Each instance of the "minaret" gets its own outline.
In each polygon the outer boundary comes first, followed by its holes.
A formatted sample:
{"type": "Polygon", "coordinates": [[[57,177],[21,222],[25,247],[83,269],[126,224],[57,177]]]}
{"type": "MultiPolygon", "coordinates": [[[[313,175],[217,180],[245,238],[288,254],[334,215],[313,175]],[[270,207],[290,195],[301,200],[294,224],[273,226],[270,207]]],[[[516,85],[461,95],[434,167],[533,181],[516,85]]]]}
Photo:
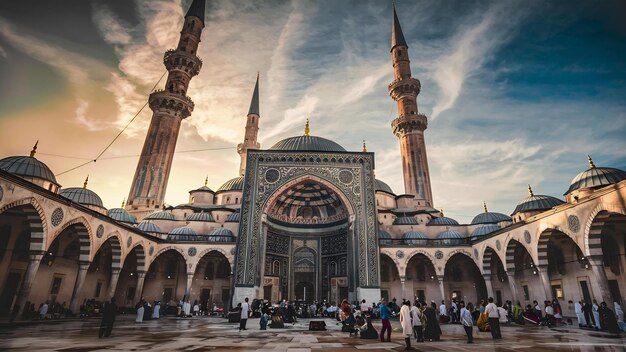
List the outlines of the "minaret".
{"type": "Polygon", "coordinates": [[[162,207],[174,154],[180,127],[182,120],[190,116],[194,107],[194,103],[186,94],[191,78],[199,73],[203,62],[196,54],[204,24],[205,0],[194,0],[185,17],[180,39],[176,49],[167,51],[164,56],[164,64],[168,71],[168,76],[164,90],[154,91],[149,97],[149,105],[153,112],[152,119],[139,160],[128,198],[126,209],[141,219],[146,215],[162,207]]]}
{"type": "Polygon", "coordinates": [[[423,201],[426,206],[433,207],[432,195],[424,135],[424,131],[427,127],[427,116],[418,113],[417,96],[420,92],[421,86],[420,81],[411,76],[410,62],[408,52],[408,47],[401,28],[394,4],[393,11],[392,42],[391,53],[394,71],[394,80],[388,87],[389,93],[393,100],[397,102],[398,110],[398,117],[392,121],[393,133],[399,138],[401,151],[405,189],[405,193],[414,195],[417,201],[423,201]]]}
{"type": "Polygon", "coordinates": [[[241,158],[240,165],[240,170],[239,172],[240,176],[244,176],[246,165],[247,149],[260,149],[260,145],[257,141],[257,137],[259,128],[260,111],[259,106],[259,76],[257,73],[256,84],[253,93],[249,111],[247,115],[247,121],[245,129],[245,134],[243,143],[238,144],[237,150],[241,158]]]}

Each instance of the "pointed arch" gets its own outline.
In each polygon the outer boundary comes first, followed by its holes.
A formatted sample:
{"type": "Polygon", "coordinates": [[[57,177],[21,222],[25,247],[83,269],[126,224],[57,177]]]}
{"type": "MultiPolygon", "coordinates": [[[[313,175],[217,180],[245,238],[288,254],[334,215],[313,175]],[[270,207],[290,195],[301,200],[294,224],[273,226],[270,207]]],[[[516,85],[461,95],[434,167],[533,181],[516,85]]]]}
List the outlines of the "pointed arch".
{"type": "Polygon", "coordinates": [[[94,256],[104,245],[108,243],[111,248],[111,269],[117,269],[121,270],[122,266],[122,253],[120,235],[116,230],[106,238],[102,243],[94,252],[94,256]]]}
{"type": "Polygon", "coordinates": [[[130,250],[124,259],[124,261],[128,258],[128,254],[129,254],[134,251],[135,251],[136,255],[136,260],[137,272],[144,272],[147,270],[146,265],[146,258],[145,251],[144,247],[142,243],[138,243],[130,250]]]}
{"type": "Polygon", "coordinates": [[[40,252],[45,250],[46,237],[48,228],[47,225],[45,213],[42,207],[34,197],[29,197],[12,202],[0,208],[0,215],[10,209],[17,207],[22,207],[21,209],[24,213],[27,219],[28,226],[30,230],[30,245],[29,250],[32,251],[40,252]]]}
{"type": "Polygon", "coordinates": [[[88,222],[85,218],[81,216],[70,220],[63,225],[52,240],[51,243],[62,233],[69,228],[73,228],[74,232],[77,234],[79,242],[79,262],[90,262],[91,258],[91,235],[92,233],[91,228],[88,222]]]}

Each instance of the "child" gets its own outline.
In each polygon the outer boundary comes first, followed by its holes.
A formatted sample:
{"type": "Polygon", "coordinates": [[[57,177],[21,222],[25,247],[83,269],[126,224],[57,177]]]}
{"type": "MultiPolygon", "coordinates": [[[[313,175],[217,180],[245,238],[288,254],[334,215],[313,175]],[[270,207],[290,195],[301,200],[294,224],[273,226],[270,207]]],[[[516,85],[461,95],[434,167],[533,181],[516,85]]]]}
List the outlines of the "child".
{"type": "Polygon", "coordinates": [[[268,316],[266,312],[264,311],[263,311],[260,318],[260,330],[266,330],[267,328],[268,320],[268,316]]]}

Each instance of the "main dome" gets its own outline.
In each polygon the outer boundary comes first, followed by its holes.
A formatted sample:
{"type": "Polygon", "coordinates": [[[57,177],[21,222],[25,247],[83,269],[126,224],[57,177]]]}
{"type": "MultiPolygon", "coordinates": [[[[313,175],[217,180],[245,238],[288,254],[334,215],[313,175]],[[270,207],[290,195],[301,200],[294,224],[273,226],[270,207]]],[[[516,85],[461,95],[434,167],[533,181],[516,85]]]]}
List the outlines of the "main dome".
{"type": "Polygon", "coordinates": [[[576,190],[584,188],[593,188],[605,186],[616,183],[626,179],[626,171],[614,168],[604,167],[597,167],[594,165],[577,175],[572,181],[569,188],[565,193],[566,195],[576,190]]]}
{"type": "Polygon", "coordinates": [[[0,160],[0,169],[16,175],[16,176],[39,178],[51,182],[58,185],[58,183],[53,173],[47,165],[33,157],[25,156],[12,156],[0,160]]]}
{"type": "Polygon", "coordinates": [[[336,151],[344,152],[346,151],[342,146],[335,142],[321,137],[304,135],[284,139],[274,144],[270,149],[271,150],[298,151],[307,151],[330,152],[338,152],[336,151]]]}

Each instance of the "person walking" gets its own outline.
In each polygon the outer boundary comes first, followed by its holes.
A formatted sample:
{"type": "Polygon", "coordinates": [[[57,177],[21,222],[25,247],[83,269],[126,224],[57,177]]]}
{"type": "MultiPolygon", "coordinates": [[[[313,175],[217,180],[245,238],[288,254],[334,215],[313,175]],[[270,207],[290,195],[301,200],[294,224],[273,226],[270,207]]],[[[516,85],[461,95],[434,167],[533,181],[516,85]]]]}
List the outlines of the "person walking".
{"type": "Polygon", "coordinates": [[[435,302],[432,302],[430,307],[426,307],[423,313],[426,319],[426,323],[424,329],[424,339],[431,341],[440,341],[440,336],[442,333],[436,314],[437,313],[436,309],[437,309],[435,302]]]}
{"type": "Polygon", "coordinates": [[[471,312],[473,308],[472,303],[468,303],[467,309],[462,301],[460,304],[461,307],[460,316],[461,325],[462,324],[467,335],[467,344],[473,343],[473,321],[471,312]]]}
{"type": "Polygon", "coordinates": [[[99,338],[105,337],[109,337],[111,334],[118,308],[115,302],[116,302],[115,297],[112,297],[110,302],[105,303],[102,314],[102,318],[100,327],[99,332],[99,338]]]}
{"type": "Polygon", "coordinates": [[[143,322],[144,314],[144,309],[145,311],[144,305],[145,301],[144,303],[143,297],[136,305],[136,318],[135,322],[137,323],[141,323],[143,322]]]}
{"type": "Polygon", "coordinates": [[[413,327],[414,334],[417,342],[424,342],[423,334],[422,317],[423,314],[421,310],[421,305],[419,301],[415,301],[415,303],[411,309],[411,315],[413,327]]]}
{"type": "Polygon", "coordinates": [[[381,342],[385,342],[385,332],[387,333],[387,337],[386,342],[390,342],[391,330],[391,326],[389,318],[390,318],[390,311],[385,303],[385,299],[381,297],[379,304],[379,312],[382,324],[382,328],[380,334],[381,342]]]}
{"type": "Polygon", "coordinates": [[[599,306],[596,300],[594,298],[592,308],[593,316],[595,323],[595,330],[602,330],[603,328],[601,324],[599,310],[599,306]]]}
{"type": "Polygon", "coordinates": [[[583,305],[582,301],[579,301],[575,303],[575,314],[576,314],[579,327],[580,328],[587,325],[587,321],[586,321],[584,312],[583,311],[583,305]]]}
{"type": "Polygon", "coordinates": [[[243,304],[241,306],[241,311],[240,322],[239,331],[243,330],[247,330],[246,327],[247,320],[249,316],[250,307],[248,301],[249,303],[249,301],[248,297],[246,297],[243,304]]]}
{"type": "Polygon", "coordinates": [[[39,309],[39,314],[41,320],[45,319],[48,313],[49,305],[49,301],[44,301],[46,302],[42,304],[39,309]]]}
{"type": "Polygon", "coordinates": [[[488,320],[493,340],[501,339],[500,325],[499,320],[499,314],[497,306],[493,302],[493,298],[489,296],[487,306],[485,307],[485,311],[488,315],[488,320]]]}
{"type": "Polygon", "coordinates": [[[410,305],[410,301],[404,301],[400,310],[400,321],[402,329],[405,342],[405,350],[413,350],[410,343],[411,337],[413,333],[413,325],[411,321],[410,305]]]}

